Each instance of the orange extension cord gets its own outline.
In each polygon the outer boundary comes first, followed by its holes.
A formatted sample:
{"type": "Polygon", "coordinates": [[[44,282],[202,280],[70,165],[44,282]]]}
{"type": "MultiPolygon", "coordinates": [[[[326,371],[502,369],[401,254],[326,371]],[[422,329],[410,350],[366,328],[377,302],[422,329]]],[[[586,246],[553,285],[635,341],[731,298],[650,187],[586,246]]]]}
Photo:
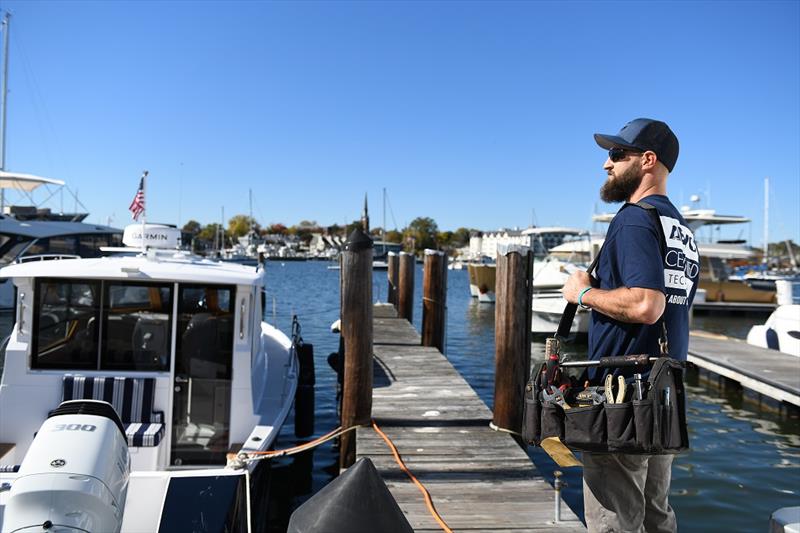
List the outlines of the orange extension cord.
{"type": "MultiPolygon", "coordinates": [[[[392,452],[395,460],[401,469],[411,480],[415,484],[422,494],[430,514],[443,530],[448,533],[452,533],[452,531],[436,510],[431,497],[428,491],[406,466],[397,449],[389,437],[380,429],[374,418],[371,422],[373,429],[380,435],[392,452]]],[[[246,452],[247,457],[251,461],[279,457],[287,455],[291,455],[305,451],[343,434],[358,428],[359,426],[354,426],[344,429],[340,426],[322,436],[301,445],[286,449],[278,450],[246,452]]]]}
{"type": "Polygon", "coordinates": [[[392,451],[396,462],[417,487],[423,495],[427,507],[431,515],[445,532],[452,533],[452,531],[436,510],[429,493],[422,483],[414,476],[406,466],[401,458],[397,449],[389,438],[378,426],[373,418],[372,423],[373,429],[380,435],[392,451]]]}

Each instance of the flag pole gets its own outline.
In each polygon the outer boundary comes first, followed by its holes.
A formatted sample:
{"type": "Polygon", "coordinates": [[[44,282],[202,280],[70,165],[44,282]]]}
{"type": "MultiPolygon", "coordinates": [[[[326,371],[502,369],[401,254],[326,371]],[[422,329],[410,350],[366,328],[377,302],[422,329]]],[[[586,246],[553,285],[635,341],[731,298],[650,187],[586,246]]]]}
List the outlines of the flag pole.
{"type": "Polygon", "coordinates": [[[143,201],[142,218],[142,228],[141,232],[142,246],[142,253],[145,254],[146,252],[146,242],[145,238],[146,224],[146,211],[147,201],[145,192],[146,186],[146,179],[149,173],[146,169],[145,171],[144,169],[142,177],[142,197],[143,201]]]}

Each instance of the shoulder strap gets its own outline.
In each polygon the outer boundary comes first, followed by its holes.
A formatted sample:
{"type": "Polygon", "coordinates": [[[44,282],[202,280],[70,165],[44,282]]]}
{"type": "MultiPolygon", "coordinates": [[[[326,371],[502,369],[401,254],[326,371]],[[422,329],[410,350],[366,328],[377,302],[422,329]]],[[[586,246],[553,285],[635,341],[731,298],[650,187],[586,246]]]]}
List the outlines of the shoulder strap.
{"type": "MultiPolygon", "coordinates": [[[[661,223],[660,217],[656,208],[652,205],[644,201],[640,201],[635,203],[626,202],[620,210],[632,205],[643,209],[649,213],[653,219],[660,237],[660,246],[662,257],[666,256],[667,249],[666,240],[661,223]]],[[[555,336],[561,339],[566,339],[569,335],[570,331],[577,309],[577,304],[567,303],[561,317],[557,331],[555,336]]],[[[594,259],[588,268],[586,272],[591,275],[598,263],[600,256],[605,245],[605,240],[594,259]]]]}

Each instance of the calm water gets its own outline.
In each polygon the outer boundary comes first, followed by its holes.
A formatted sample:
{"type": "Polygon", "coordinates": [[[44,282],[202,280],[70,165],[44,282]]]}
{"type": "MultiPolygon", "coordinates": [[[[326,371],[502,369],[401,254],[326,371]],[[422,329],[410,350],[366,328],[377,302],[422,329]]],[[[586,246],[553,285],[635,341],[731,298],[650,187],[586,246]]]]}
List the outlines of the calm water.
{"type": "MultiPolygon", "coordinates": [[[[765,531],[770,512],[781,507],[800,504],[800,421],[782,419],[742,403],[741,395],[726,395],[690,381],[688,410],[692,450],[676,458],[673,476],[671,502],[677,513],[681,531],[765,531]]],[[[339,271],[328,270],[324,262],[292,263],[269,262],[267,266],[267,320],[289,334],[291,327],[291,317],[296,314],[301,321],[303,340],[314,345],[316,368],[316,437],[338,425],[335,404],[335,375],[326,362],[327,355],[338,348],[338,336],[330,332],[329,327],[339,316],[339,271]]],[[[467,271],[449,271],[448,279],[447,357],[491,408],[494,380],[494,306],[475,302],[469,295],[467,271]]],[[[332,443],[327,443],[308,453],[276,461],[273,468],[272,493],[269,521],[270,531],[285,531],[290,513],[331,480],[338,470],[338,459],[332,443]]],[[[702,317],[693,326],[741,337],[758,318],[740,317],[721,319],[702,317]]],[[[564,497],[575,512],[583,516],[580,469],[568,469],[564,475],[568,485],[564,497]]],[[[529,449],[529,453],[542,474],[551,480],[555,464],[539,449],[529,449]]],[[[374,272],[373,292],[374,300],[386,301],[386,272],[374,272]]],[[[418,267],[416,275],[414,325],[420,330],[422,270],[418,267]]],[[[297,443],[291,418],[283,429],[277,447],[284,448],[297,443]]],[[[544,342],[536,341],[532,348],[534,357],[542,358],[544,342]]],[[[586,349],[577,344],[568,348],[576,353],[586,349]]]]}
{"type": "MultiPolygon", "coordinates": [[[[786,420],[743,404],[741,396],[727,396],[689,381],[690,400],[688,408],[692,451],[675,458],[671,502],[677,513],[681,531],[764,531],[771,512],[780,507],[800,504],[800,420],[786,420]]],[[[315,346],[317,397],[316,435],[320,434],[337,425],[334,401],[335,375],[326,362],[327,355],[338,348],[338,337],[329,331],[329,325],[339,317],[338,271],[327,270],[325,263],[273,263],[267,266],[268,293],[274,300],[274,315],[269,304],[267,319],[288,333],[292,314],[297,314],[302,322],[304,339],[315,346]]],[[[475,302],[469,295],[467,271],[448,271],[447,356],[484,401],[491,406],[494,382],[494,306],[475,302]]],[[[283,495],[275,501],[270,525],[274,532],[285,529],[289,513],[332,479],[337,470],[337,456],[329,443],[300,460],[287,459],[276,465],[273,486],[283,495]]],[[[729,317],[721,320],[710,317],[698,317],[694,326],[743,337],[758,317],[729,317]]],[[[568,485],[564,495],[572,509],[583,516],[580,469],[571,469],[564,474],[568,485]]],[[[539,449],[529,449],[529,453],[542,473],[551,480],[555,464],[539,449]]],[[[416,275],[414,325],[420,330],[422,270],[418,267],[416,275]]],[[[386,300],[386,272],[374,272],[373,299],[386,300]]],[[[284,447],[295,443],[291,424],[284,428],[279,446],[284,447]]],[[[544,341],[536,341],[532,348],[533,356],[541,358],[544,352],[544,341]]],[[[568,348],[577,353],[586,349],[579,345],[568,348]]]]}

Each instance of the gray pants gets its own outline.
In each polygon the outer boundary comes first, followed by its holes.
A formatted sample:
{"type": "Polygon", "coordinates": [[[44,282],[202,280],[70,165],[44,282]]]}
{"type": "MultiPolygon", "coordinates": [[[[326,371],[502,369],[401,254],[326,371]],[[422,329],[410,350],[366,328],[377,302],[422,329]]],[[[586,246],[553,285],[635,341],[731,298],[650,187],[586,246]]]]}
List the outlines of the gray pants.
{"type": "Polygon", "coordinates": [[[594,454],[586,452],[582,454],[583,460],[583,486],[585,517],[589,533],[641,533],[673,533],[678,530],[675,515],[668,502],[673,455],[594,454]]]}

